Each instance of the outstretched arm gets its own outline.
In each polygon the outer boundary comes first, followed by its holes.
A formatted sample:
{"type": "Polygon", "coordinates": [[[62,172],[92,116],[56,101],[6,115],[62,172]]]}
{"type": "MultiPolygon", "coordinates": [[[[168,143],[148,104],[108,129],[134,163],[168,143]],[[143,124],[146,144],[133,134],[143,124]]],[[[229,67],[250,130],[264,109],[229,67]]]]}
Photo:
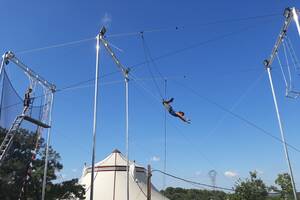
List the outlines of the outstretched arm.
{"type": "Polygon", "coordinates": [[[166,102],[164,103],[169,104],[173,102],[174,98],[169,99],[171,100],[165,100],[162,102],[166,102]]]}

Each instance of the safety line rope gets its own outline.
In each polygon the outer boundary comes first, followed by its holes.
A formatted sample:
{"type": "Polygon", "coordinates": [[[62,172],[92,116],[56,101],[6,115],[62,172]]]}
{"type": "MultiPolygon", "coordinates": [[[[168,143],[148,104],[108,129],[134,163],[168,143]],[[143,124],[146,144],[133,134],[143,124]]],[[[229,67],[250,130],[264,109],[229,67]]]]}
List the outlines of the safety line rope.
{"type": "Polygon", "coordinates": [[[276,53],[276,57],[278,61],[280,67],[284,82],[285,82],[286,88],[287,90],[289,88],[287,80],[285,74],[282,64],[281,60],[278,54],[279,53],[276,53]]]}
{"type": "MultiPolygon", "coordinates": [[[[229,114],[238,119],[251,126],[256,129],[260,131],[259,133],[262,133],[268,136],[281,143],[282,143],[282,140],[279,138],[275,136],[266,130],[255,123],[238,114],[223,106],[207,97],[204,96],[192,88],[182,84],[178,84],[180,85],[184,88],[185,88],[191,91],[192,93],[200,98],[205,101],[213,105],[214,105],[225,112],[229,113],[229,114]]],[[[286,143],[288,147],[300,153],[300,149],[290,144],[286,143]]]]}
{"type": "MultiPolygon", "coordinates": [[[[95,39],[95,37],[90,37],[82,39],[66,42],[37,48],[29,49],[25,50],[17,51],[18,54],[23,54],[32,53],[40,51],[48,50],[53,48],[57,48],[69,46],[86,42],[91,41],[95,39]]],[[[272,14],[262,15],[252,16],[248,17],[231,19],[222,20],[218,20],[211,22],[194,25],[193,27],[205,26],[218,24],[234,22],[243,21],[253,20],[262,19],[279,16],[281,14],[275,13],[270,13],[272,14]]],[[[158,29],[151,29],[147,30],[130,32],[112,34],[105,37],[107,37],[111,38],[115,37],[134,36],[138,35],[142,32],[147,33],[161,32],[168,31],[176,31],[181,29],[185,26],[182,26],[182,28],[179,28],[179,26],[175,26],[175,27],[162,28],[158,29]]]]}
{"type": "MultiPolygon", "coordinates": [[[[149,71],[155,86],[162,100],[163,98],[163,97],[157,82],[155,78],[154,79],[154,75],[150,66],[150,65],[147,52],[146,46],[144,38],[143,33],[141,33],[141,37],[142,43],[143,48],[146,62],[146,65],[149,71]]],[[[149,54],[149,56],[151,60],[151,56],[149,54]]]]}
{"type": "Polygon", "coordinates": [[[285,43],[283,41],[282,45],[283,45],[284,54],[285,58],[288,71],[289,79],[289,88],[288,88],[290,92],[292,89],[292,77],[290,68],[289,61],[287,54],[285,43]]]}
{"type": "Polygon", "coordinates": [[[211,185],[198,182],[186,179],[173,175],[169,173],[167,173],[157,169],[153,169],[155,170],[152,170],[152,172],[158,172],[173,178],[189,183],[202,186],[212,188],[216,189],[215,188],[228,191],[234,191],[234,189],[230,188],[215,186],[211,185]]]}
{"type": "Polygon", "coordinates": [[[286,41],[289,51],[290,51],[293,58],[294,63],[296,71],[300,69],[300,68],[299,64],[300,66],[299,60],[293,46],[291,41],[287,35],[286,34],[287,43],[286,41]]]}

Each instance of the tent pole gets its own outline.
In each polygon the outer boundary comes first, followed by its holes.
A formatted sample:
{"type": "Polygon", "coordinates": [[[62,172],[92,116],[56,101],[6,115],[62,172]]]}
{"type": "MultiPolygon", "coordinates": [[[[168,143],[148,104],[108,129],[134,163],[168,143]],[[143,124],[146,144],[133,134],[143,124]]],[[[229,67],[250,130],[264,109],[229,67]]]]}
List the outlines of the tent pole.
{"type": "Polygon", "coordinates": [[[294,200],[297,200],[297,194],[295,184],[292,167],[290,162],[289,153],[287,147],[287,145],[285,141],[285,137],[283,128],[282,121],[281,119],[279,110],[276,96],[274,88],[273,83],[271,72],[271,66],[267,66],[267,70],[270,84],[272,92],[274,104],[276,111],[277,118],[280,131],[281,134],[282,142],[285,154],[287,164],[289,169],[291,180],[292,185],[293,189],[294,200]]]}
{"type": "Polygon", "coordinates": [[[92,154],[92,166],[91,175],[90,200],[93,200],[94,190],[94,173],[95,157],[96,139],[97,118],[97,103],[98,105],[97,98],[98,94],[99,72],[99,59],[100,41],[100,37],[101,36],[97,35],[96,40],[96,63],[95,82],[94,98],[94,102],[93,121],[93,135],[92,154]]]}
{"type": "Polygon", "coordinates": [[[126,71],[125,74],[125,103],[126,121],[126,149],[127,165],[126,169],[127,169],[127,200],[129,200],[129,118],[128,111],[129,97],[128,92],[129,94],[128,87],[129,80],[128,73],[130,72],[126,71]]]}
{"type": "Polygon", "coordinates": [[[48,128],[47,139],[45,161],[44,171],[42,187],[42,200],[46,199],[45,198],[45,193],[47,177],[48,165],[49,149],[51,133],[52,117],[52,113],[53,105],[54,95],[52,91],[51,98],[51,103],[49,113],[49,125],[50,127],[48,128]]]}

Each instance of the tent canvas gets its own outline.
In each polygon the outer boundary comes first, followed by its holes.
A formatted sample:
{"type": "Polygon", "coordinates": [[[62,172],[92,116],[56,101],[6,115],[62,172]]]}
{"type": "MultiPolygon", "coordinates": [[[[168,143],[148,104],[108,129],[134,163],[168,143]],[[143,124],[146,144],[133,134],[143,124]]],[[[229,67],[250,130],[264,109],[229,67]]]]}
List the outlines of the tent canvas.
{"type": "MultiPolygon", "coordinates": [[[[119,200],[124,200],[126,196],[126,184],[127,180],[126,171],[127,160],[118,150],[114,150],[112,153],[103,160],[95,164],[94,187],[94,199],[119,200]]],[[[139,165],[134,162],[130,161],[129,184],[129,191],[130,199],[135,200],[147,200],[147,172],[145,168],[139,165]]],[[[91,167],[84,167],[82,176],[80,179],[80,184],[84,185],[86,192],[86,199],[88,200],[90,197],[90,191],[91,167]]],[[[161,194],[160,194],[158,190],[152,185],[151,195],[153,200],[169,200],[161,194]]]]}

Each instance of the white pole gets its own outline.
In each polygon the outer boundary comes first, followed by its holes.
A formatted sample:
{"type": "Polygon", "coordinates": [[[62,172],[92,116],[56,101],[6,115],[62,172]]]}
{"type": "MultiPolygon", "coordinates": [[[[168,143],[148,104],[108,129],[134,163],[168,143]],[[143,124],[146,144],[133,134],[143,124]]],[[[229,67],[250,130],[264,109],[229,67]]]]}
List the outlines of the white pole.
{"type": "Polygon", "coordinates": [[[271,71],[271,67],[269,66],[268,65],[267,70],[271,87],[273,98],[274,103],[276,111],[277,119],[278,119],[278,123],[281,135],[283,147],[284,149],[285,155],[289,170],[291,178],[291,183],[292,183],[294,199],[297,200],[297,195],[294,178],[292,169],[291,165],[288,151],[286,141],[285,143],[285,139],[284,132],[282,122],[280,115],[275,92],[272,79],[271,71]]]}
{"type": "Polygon", "coordinates": [[[125,83],[125,119],[126,123],[125,121],[126,143],[126,154],[127,162],[126,171],[127,171],[126,175],[127,179],[126,183],[127,191],[127,200],[129,200],[129,114],[128,103],[129,105],[128,85],[129,79],[128,74],[129,76],[129,69],[124,67],[120,62],[113,52],[109,45],[109,43],[104,39],[104,35],[106,31],[105,27],[103,27],[99,35],[99,38],[104,45],[104,46],[111,56],[119,69],[121,70],[123,77],[124,75],[125,83]]]}
{"type": "MultiPolygon", "coordinates": [[[[164,172],[165,174],[166,173],[167,167],[167,111],[168,110],[164,109],[164,172]]],[[[167,189],[166,188],[166,175],[164,174],[163,177],[163,190],[167,189]]],[[[165,86],[165,98],[167,98],[167,79],[164,80],[165,86]]],[[[164,194],[164,198],[165,200],[165,196],[164,194]]]]}
{"type": "Polygon", "coordinates": [[[49,113],[49,122],[50,128],[48,128],[47,139],[46,150],[44,171],[42,187],[42,200],[46,199],[45,198],[45,193],[47,177],[48,165],[49,149],[51,134],[52,118],[52,112],[54,96],[54,95],[52,91],[51,98],[51,103],[49,113]]]}
{"type": "Polygon", "coordinates": [[[129,78],[128,77],[128,71],[126,71],[125,74],[125,96],[126,100],[125,104],[126,120],[126,148],[127,166],[127,196],[127,200],[129,200],[129,107],[128,109],[129,105],[128,106],[129,102],[128,87],[129,78]]]}
{"type": "Polygon", "coordinates": [[[97,118],[97,107],[98,101],[97,103],[98,89],[98,85],[99,79],[98,81],[99,71],[99,58],[100,42],[99,35],[97,35],[96,41],[96,66],[95,81],[94,100],[94,104],[93,123],[93,135],[92,154],[92,166],[91,175],[90,200],[93,200],[94,182],[94,174],[95,156],[96,140],[96,136],[97,118]]]}
{"type": "Polygon", "coordinates": [[[6,53],[2,56],[2,60],[0,70],[0,75],[2,75],[2,72],[5,65],[6,59],[5,60],[6,54],[6,53]]]}

